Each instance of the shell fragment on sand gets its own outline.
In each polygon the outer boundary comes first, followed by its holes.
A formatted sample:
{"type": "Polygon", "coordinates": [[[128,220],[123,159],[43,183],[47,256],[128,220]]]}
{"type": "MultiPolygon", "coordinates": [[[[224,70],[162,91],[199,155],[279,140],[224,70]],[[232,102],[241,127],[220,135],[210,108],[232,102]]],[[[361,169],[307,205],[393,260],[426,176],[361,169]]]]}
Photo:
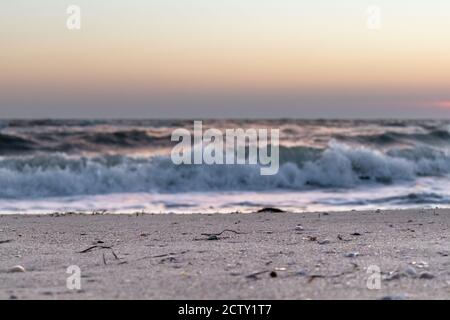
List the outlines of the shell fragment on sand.
{"type": "Polygon", "coordinates": [[[26,272],[26,270],[23,266],[19,265],[13,267],[7,272],[14,273],[22,273],[26,272]]]}

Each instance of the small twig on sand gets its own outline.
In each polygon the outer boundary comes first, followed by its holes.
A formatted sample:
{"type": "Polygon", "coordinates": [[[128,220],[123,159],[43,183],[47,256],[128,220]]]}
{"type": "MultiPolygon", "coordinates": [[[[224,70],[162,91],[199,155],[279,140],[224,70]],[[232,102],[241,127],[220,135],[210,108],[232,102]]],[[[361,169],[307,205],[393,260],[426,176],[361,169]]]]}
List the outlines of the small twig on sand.
{"type": "Polygon", "coordinates": [[[109,249],[116,260],[120,260],[119,258],[112,248],[112,246],[107,246],[95,245],[79,252],[80,253],[86,253],[91,251],[95,249],[109,249]]]}
{"type": "Polygon", "coordinates": [[[105,254],[103,253],[102,257],[103,255],[103,261],[104,265],[107,265],[105,254]]]}
{"type": "Polygon", "coordinates": [[[12,239],[8,239],[6,240],[0,240],[0,244],[4,244],[9,243],[14,241],[12,239]]]}
{"type": "Polygon", "coordinates": [[[202,233],[201,235],[210,237],[211,236],[219,236],[226,232],[229,232],[237,234],[246,234],[244,233],[229,229],[226,229],[224,230],[219,233],[202,233]]]}
{"type": "Polygon", "coordinates": [[[111,249],[112,251],[112,247],[110,246],[105,246],[95,245],[93,246],[92,246],[86,249],[79,252],[80,253],[85,253],[89,252],[94,249],[98,248],[99,249],[111,249]]]}
{"type": "Polygon", "coordinates": [[[113,252],[115,251],[111,249],[111,252],[115,259],[118,260],[119,260],[119,259],[115,252],[113,252]]]}
{"type": "MultiPolygon", "coordinates": [[[[219,233],[203,233],[200,235],[208,237],[206,238],[195,238],[194,241],[213,240],[220,240],[219,236],[226,232],[229,232],[237,234],[246,234],[244,233],[229,229],[225,229],[219,233]]],[[[224,237],[221,238],[224,239],[224,237]]]]}
{"type": "Polygon", "coordinates": [[[248,275],[246,275],[246,278],[251,279],[257,280],[259,275],[261,275],[269,272],[269,270],[262,270],[264,271],[260,271],[252,273],[248,275]]]}
{"type": "Polygon", "coordinates": [[[319,278],[337,278],[345,275],[350,274],[354,272],[359,268],[357,264],[353,263],[353,267],[351,270],[347,270],[340,273],[328,275],[316,274],[310,275],[309,278],[308,283],[312,282],[314,279],[319,278]]]}
{"type": "Polygon", "coordinates": [[[148,259],[158,258],[171,257],[178,255],[181,255],[189,252],[189,250],[186,250],[176,253],[173,252],[164,254],[157,255],[151,256],[145,256],[138,259],[136,260],[138,261],[148,259]]]}
{"type": "Polygon", "coordinates": [[[157,255],[149,257],[150,258],[159,258],[171,256],[176,255],[175,253],[169,253],[165,254],[157,255]]]}

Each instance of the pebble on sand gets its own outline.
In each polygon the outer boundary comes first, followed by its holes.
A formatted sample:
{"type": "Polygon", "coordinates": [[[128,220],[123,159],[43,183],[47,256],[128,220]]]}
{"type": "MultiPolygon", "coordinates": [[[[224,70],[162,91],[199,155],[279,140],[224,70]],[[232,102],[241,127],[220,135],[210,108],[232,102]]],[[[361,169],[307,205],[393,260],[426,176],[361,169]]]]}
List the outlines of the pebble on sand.
{"type": "Polygon", "coordinates": [[[409,267],[405,268],[404,273],[406,275],[414,278],[415,277],[417,276],[417,272],[416,269],[411,266],[407,266],[409,267]]]}
{"type": "Polygon", "coordinates": [[[359,252],[352,252],[345,254],[345,257],[350,258],[355,258],[359,256],[360,255],[359,252]]]}
{"type": "Polygon", "coordinates": [[[420,272],[419,278],[422,279],[433,279],[435,276],[432,274],[428,272],[422,272],[421,274],[420,272]]]}

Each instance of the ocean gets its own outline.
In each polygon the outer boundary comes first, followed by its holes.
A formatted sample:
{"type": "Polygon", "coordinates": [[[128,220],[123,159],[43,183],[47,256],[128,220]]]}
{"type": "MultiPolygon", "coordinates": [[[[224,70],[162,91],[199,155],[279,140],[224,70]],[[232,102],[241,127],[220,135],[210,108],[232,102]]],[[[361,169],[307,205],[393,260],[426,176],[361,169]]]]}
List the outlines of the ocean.
{"type": "Polygon", "coordinates": [[[251,212],[264,207],[275,207],[296,212],[309,211],[353,210],[422,207],[450,207],[450,121],[432,120],[203,120],[204,128],[280,128],[280,170],[275,176],[261,176],[259,165],[174,165],[169,155],[176,142],[171,141],[171,133],[178,128],[193,129],[193,120],[0,120],[0,213],[21,213],[25,214],[63,212],[156,213],[176,213],[251,212]]]}

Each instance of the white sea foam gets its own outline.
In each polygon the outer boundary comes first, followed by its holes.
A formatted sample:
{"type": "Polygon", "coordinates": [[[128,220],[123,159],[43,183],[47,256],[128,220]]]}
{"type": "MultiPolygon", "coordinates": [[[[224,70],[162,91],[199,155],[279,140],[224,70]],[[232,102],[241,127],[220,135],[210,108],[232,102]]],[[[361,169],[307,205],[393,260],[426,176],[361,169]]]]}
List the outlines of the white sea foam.
{"type": "Polygon", "coordinates": [[[442,176],[450,173],[450,156],[444,151],[426,152],[422,149],[399,150],[386,153],[365,147],[357,147],[331,141],[328,148],[313,159],[309,156],[305,159],[281,157],[282,164],[278,174],[273,176],[260,176],[258,165],[232,165],[228,166],[192,165],[175,166],[167,155],[150,158],[133,158],[124,156],[72,157],[56,154],[28,157],[11,157],[0,160],[0,198],[29,198],[108,194],[128,192],[143,192],[158,193],[204,191],[263,190],[300,190],[336,187],[341,188],[351,188],[356,186],[372,184],[393,184],[404,181],[412,181],[421,176],[442,176]]]}

